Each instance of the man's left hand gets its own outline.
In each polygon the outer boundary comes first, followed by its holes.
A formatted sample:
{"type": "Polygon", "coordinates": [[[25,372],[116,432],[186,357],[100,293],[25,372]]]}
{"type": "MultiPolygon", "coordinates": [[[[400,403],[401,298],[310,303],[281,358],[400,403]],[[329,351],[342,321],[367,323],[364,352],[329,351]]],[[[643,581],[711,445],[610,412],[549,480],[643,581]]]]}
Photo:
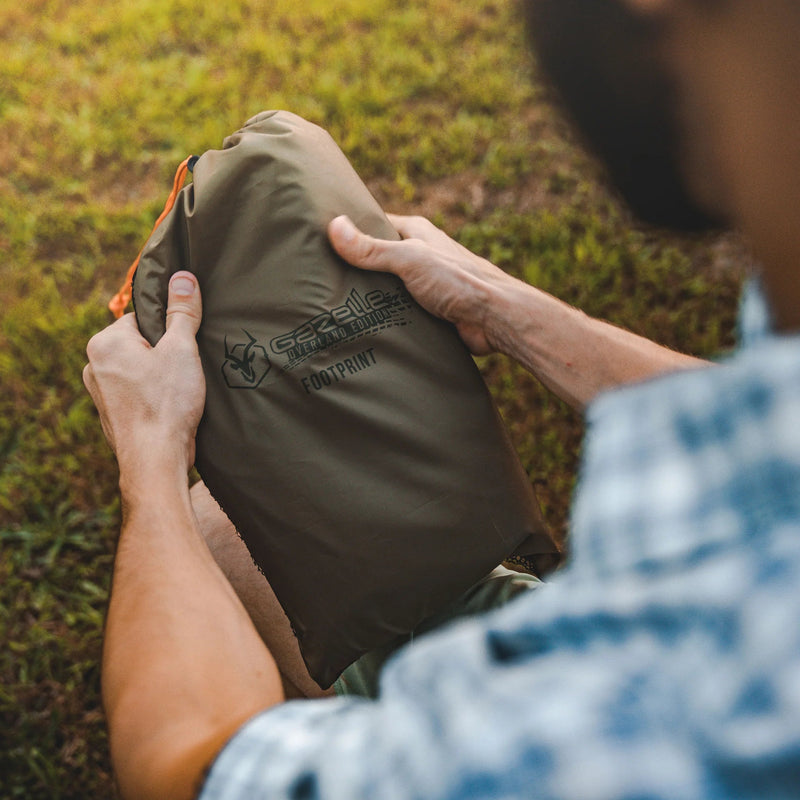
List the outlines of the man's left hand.
{"type": "Polygon", "coordinates": [[[154,348],[140,334],[133,314],[126,315],[92,338],[87,347],[88,363],[83,372],[84,382],[99,412],[104,433],[117,457],[122,475],[137,472],[159,457],[188,472],[194,462],[196,429],[202,414],[205,398],[205,382],[195,338],[202,316],[201,295],[195,276],[183,270],[175,274],[170,281],[165,334],[154,348]]]}

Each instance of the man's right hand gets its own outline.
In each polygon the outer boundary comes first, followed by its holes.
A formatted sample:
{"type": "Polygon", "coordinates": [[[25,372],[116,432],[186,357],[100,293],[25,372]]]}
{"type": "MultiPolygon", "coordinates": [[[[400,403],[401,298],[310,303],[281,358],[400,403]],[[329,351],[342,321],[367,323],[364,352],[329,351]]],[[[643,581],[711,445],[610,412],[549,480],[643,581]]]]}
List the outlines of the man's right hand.
{"type": "Polygon", "coordinates": [[[485,355],[499,349],[499,343],[493,339],[490,315],[494,307],[490,299],[496,289],[515,280],[488,261],[472,253],[424,218],[389,215],[390,221],[402,237],[402,241],[388,241],[374,238],[359,231],[347,217],[339,216],[331,222],[327,231],[334,249],[348,262],[363,269],[393,273],[402,279],[408,290],[421,306],[433,314],[454,324],[465,343],[474,355],[485,355]]]}

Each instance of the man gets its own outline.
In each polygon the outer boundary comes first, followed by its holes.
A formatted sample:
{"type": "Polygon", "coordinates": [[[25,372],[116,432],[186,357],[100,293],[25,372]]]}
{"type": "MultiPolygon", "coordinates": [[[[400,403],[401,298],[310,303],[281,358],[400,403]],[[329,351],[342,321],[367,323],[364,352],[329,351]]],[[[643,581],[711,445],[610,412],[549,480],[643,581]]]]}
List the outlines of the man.
{"type": "Polygon", "coordinates": [[[564,797],[573,798],[796,797],[800,792],[800,344],[800,283],[795,278],[800,253],[800,9],[795,0],[540,0],[527,5],[544,64],[562,89],[573,114],[637,209],[650,219],[695,229],[721,219],[745,232],[763,266],[762,278],[779,334],[763,336],[726,365],[696,370],[697,363],[597,321],[503,274],[421,220],[394,218],[404,242],[371,241],[340,217],[329,227],[333,246],[357,267],[394,271],[427,309],[453,322],[474,353],[501,350],[519,359],[559,395],[589,409],[584,468],[573,514],[573,560],[546,588],[526,595],[497,612],[422,639],[402,652],[384,669],[379,700],[325,699],[285,704],[275,662],[201,537],[186,484],[203,397],[203,379],[193,338],[202,314],[194,277],[179,272],[171,282],[166,336],[152,349],[139,337],[132,317],[126,316],[91,341],[85,378],[119,462],[124,514],[108,620],[103,675],[113,758],[123,795],[130,798],[342,797],[564,797]]]}

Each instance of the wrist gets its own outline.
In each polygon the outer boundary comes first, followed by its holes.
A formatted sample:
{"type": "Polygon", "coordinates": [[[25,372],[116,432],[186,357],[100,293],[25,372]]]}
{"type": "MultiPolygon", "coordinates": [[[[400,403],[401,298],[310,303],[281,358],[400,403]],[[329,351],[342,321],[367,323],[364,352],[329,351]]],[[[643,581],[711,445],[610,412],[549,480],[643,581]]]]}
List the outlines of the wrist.
{"type": "Polygon", "coordinates": [[[538,291],[533,287],[503,272],[502,277],[488,287],[484,309],[483,330],[490,349],[511,357],[516,357],[521,336],[530,322],[532,304],[535,299],[532,295],[538,291]]]}
{"type": "Polygon", "coordinates": [[[146,451],[140,450],[126,452],[118,458],[119,468],[119,486],[124,509],[132,510],[142,503],[151,505],[155,497],[167,493],[188,494],[188,466],[191,462],[178,452],[162,448],[154,448],[146,451]]]}

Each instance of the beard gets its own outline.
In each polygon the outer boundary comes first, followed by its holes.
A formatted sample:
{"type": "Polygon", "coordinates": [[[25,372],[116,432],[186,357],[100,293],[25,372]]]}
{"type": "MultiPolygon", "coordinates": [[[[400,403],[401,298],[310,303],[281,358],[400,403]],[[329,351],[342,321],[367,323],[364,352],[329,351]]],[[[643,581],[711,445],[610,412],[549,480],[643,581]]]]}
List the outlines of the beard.
{"type": "Polygon", "coordinates": [[[633,14],[618,0],[523,0],[529,35],[545,76],[549,79],[588,146],[604,162],[611,180],[634,213],[646,223],[685,232],[702,232],[725,227],[724,221],[700,207],[691,196],[681,170],[676,89],[658,55],[664,33],[658,21],[633,14]]]}

